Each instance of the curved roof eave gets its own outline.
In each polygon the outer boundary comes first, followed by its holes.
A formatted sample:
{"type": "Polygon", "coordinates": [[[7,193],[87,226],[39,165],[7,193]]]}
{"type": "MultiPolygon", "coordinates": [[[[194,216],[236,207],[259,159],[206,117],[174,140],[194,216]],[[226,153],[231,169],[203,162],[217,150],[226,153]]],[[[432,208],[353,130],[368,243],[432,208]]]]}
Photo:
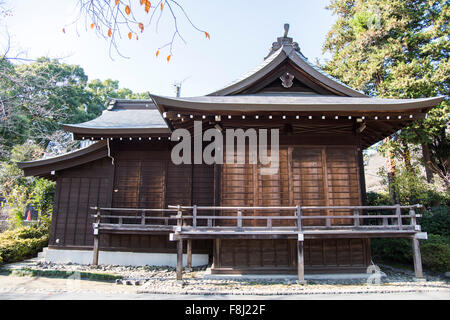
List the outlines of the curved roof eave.
{"type": "Polygon", "coordinates": [[[44,159],[20,162],[17,163],[18,167],[23,170],[26,176],[47,176],[51,175],[51,171],[57,171],[83,164],[99,159],[104,158],[108,156],[107,141],[99,141],[86,147],[68,153],[53,157],[44,159]]]}
{"type": "Polygon", "coordinates": [[[398,112],[433,107],[440,103],[444,97],[439,97],[415,99],[389,99],[371,98],[371,99],[352,97],[286,97],[277,97],[276,101],[271,101],[267,97],[242,95],[222,97],[214,96],[210,96],[186,98],[177,98],[151,95],[157,105],[162,106],[165,112],[166,107],[170,107],[180,109],[196,110],[204,112],[225,111],[231,111],[248,112],[259,111],[263,112],[278,111],[286,112],[293,111],[303,111],[310,112],[314,111],[323,112],[329,111],[366,112],[398,112]]]}

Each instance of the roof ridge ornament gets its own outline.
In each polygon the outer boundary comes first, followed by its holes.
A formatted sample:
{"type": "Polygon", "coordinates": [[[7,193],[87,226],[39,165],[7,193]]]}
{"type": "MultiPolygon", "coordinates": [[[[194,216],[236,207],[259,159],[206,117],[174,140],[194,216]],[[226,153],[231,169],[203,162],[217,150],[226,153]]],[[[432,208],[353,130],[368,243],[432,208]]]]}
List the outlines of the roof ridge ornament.
{"type": "Polygon", "coordinates": [[[277,41],[272,43],[272,46],[269,53],[264,59],[266,59],[272,54],[284,46],[288,46],[292,47],[295,51],[300,52],[300,48],[297,42],[293,42],[293,38],[289,37],[288,36],[289,29],[290,25],[287,23],[284,24],[284,29],[283,36],[277,38],[277,41]]]}

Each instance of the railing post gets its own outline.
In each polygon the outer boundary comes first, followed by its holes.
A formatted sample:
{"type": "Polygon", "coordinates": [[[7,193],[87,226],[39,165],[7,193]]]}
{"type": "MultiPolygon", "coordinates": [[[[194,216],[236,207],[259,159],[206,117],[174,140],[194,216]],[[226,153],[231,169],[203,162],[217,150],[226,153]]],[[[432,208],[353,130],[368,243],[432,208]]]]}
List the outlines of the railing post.
{"type": "Polygon", "coordinates": [[[145,211],[142,211],[141,214],[141,225],[145,225],[146,224],[145,221],[145,211]]]}
{"type": "Polygon", "coordinates": [[[195,228],[197,227],[197,205],[194,205],[193,208],[193,219],[192,223],[194,229],[195,228]]]}
{"type": "Polygon", "coordinates": [[[238,209],[237,214],[237,226],[238,228],[242,228],[242,213],[241,209],[238,209]]]}
{"type": "Polygon", "coordinates": [[[96,211],[95,221],[93,225],[93,234],[94,238],[93,249],[93,260],[92,264],[95,266],[99,265],[98,264],[99,252],[99,226],[101,218],[100,208],[96,207],[97,213],[96,211]]]}
{"type": "Polygon", "coordinates": [[[267,227],[268,229],[272,229],[272,218],[270,217],[268,218],[267,219],[267,227]]]}
{"type": "Polygon", "coordinates": [[[297,227],[298,231],[302,231],[302,215],[301,206],[296,206],[297,225],[297,227]]]}
{"type": "Polygon", "coordinates": [[[182,212],[181,207],[179,204],[177,207],[177,225],[178,227],[182,227],[182,212]]]}
{"type": "Polygon", "coordinates": [[[359,227],[360,225],[359,214],[359,210],[360,209],[356,208],[354,210],[354,225],[355,227],[359,227]]]}
{"type": "Polygon", "coordinates": [[[409,211],[409,214],[411,217],[410,223],[413,228],[413,230],[416,230],[417,221],[416,218],[416,214],[414,208],[411,207],[409,211]]]}
{"type": "Polygon", "coordinates": [[[402,220],[400,204],[396,204],[395,207],[396,205],[396,213],[398,221],[398,226],[399,230],[402,230],[403,228],[402,224],[402,220]]]}

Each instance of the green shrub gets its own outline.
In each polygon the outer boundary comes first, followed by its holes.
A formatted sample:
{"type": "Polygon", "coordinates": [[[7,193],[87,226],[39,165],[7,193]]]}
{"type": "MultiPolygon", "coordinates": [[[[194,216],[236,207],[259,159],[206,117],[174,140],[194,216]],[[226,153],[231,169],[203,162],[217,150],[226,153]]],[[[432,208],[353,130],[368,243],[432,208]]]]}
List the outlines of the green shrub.
{"type": "MultiPolygon", "coordinates": [[[[428,240],[420,240],[421,249],[422,263],[424,268],[436,272],[445,272],[450,270],[450,238],[433,234],[428,234],[428,240]]],[[[381,239],[372,239],[371,244],[373,258],[377,261],[391,262],[411,265],[413,261],[411,240],[402,238],[395,239],[389,238],[385,238],[381,239]]]]}
{"type": "Polygon", "coordinates": [[[371,240],[371,244],[372,256],[374,260],[388,261],[393,262],[408,264],[412,263],[412,253],[411,240],[403,238],[378,238],[371,240]]]}
{"type": "Polygon", "coordinates": [[[9,263],[19,261],[33,257],[48,244],[49,235],[48,233],[48,229],[44,227],[39,227],[32,226],[28,227],[22,227],[6,231],[0,234],[0,263],[9,263]]]}
{"type": "Polygon", "coordinates": [[[424,211],[421,218],[418,222],[421,226],[423,231],[427,232],[432,234],[439,235],[446,237],[450,237],[450,207],[435,207],[424,211]]]}
{"type": "Polygon", "coordinates": [[[366,193],[367,201],[367,205],[372,206],[392,205],[390,198],[388,193],[380,192],[368,192],[366,193]]]}
{"type": "Polygon", "coordinates": [[[450,244],[449,239],[438,235],[428,234],[428,240],[422,241],[421,249],[422,261],[424,268],[437,272],[445,272],[450,270],[450,244]]]}

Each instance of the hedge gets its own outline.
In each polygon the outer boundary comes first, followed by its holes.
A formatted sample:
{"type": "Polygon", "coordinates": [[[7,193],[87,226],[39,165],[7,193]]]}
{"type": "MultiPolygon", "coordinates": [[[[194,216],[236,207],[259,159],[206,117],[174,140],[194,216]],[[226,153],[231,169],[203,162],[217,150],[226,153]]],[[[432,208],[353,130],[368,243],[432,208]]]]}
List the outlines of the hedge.
{"type": "Polygon", "coordinates": [[[28,226],[26,227],[22,227],[0,233],[0,264],[21,261],[25,259],[34,257],[44,247],[48,245],[49,234],[47,228],[43,227],[28,226]]]}

